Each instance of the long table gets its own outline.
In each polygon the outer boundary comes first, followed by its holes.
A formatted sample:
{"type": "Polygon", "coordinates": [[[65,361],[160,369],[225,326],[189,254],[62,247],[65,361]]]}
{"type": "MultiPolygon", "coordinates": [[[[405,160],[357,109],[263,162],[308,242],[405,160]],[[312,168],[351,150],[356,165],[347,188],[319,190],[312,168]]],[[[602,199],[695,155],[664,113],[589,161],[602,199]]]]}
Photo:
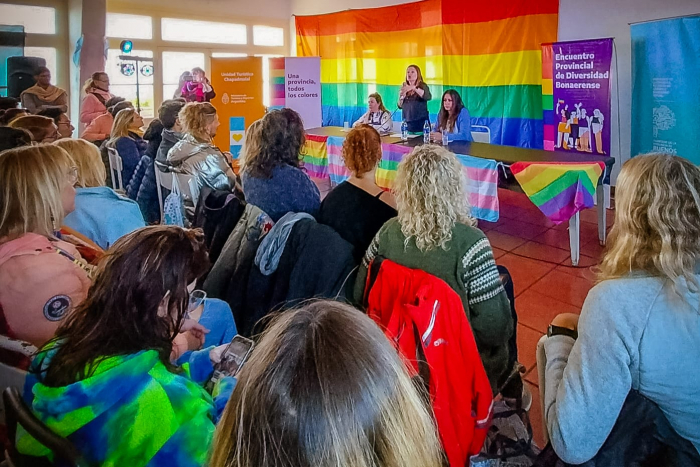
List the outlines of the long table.
{"type": "MultiPolygon", "coordinates": [[[[549,163],[576,162],[580,163],[603,162],[606,168],[596,187],[596,197],[598,217],[598,229],[600,244],[604,245],[606,241],[607,223],[605,208],[605,186],[609,186],[610,175],[615,161],[613,157],[590,154],[550,151],[472,142],[452,142],[446,147],[452,152],[479,158],[494,160],[501,163],[506,167],[516,162],[534,162],[549,163]]],[[[580,256],[580,216],[577,212],[569,221],[570,247],[572,264],[577,267],[580,256]]],[[[313,135],[343,137],[347,136],[347,130],[340,127],[328,126],[308,129],[307,133],[313,135]]],[[[402,141],[400,137],[392,136],[382,136],[382,143],[411,147],[415,147],[424,144],[421,136],[410,138],[406,141],[402,141]]],[[[517,183],[504,183],[504,187],[512,190],[521,191],[517,183]]]]}

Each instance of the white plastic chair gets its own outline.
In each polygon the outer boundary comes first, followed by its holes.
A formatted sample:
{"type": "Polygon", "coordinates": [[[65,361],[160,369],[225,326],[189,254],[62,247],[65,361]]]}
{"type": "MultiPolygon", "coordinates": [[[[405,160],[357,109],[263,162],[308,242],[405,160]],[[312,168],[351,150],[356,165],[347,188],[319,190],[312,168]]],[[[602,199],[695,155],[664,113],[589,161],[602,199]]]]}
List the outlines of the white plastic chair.
{"type": "Polygon", "coordinates": [[[172,190],[172,175],[169,170],[169,166],[165,164],[155,161],[154,166],[157,190],[161,219],[161,224],[164,219],[164,198],[162,188],[166,188],[168,190],[172,190]],[[166,172],[161,171],[162,167],[166,172]]]}
{"type": "Polygon", "coordinates": [[[199,191],[195,177],[191,175],[181,173],[173,172],[173,176],[177,176],[181,192],[184,196],[192,201],[194,207],[196,207],[198,201],[199,195],[199,191]]]}
{"type": "Polygon", "coordinates": [[[472,129],[471,134],[474,142],[490,144],[491,142],[491,135],[490,128],[486,126],[476,125],[472,125],[472,129]],[[479,129],[479,131],[474,131],[474,129],[479,129]]]}
{"type": "Polygon", "coordinates": [[[109,147],[107,149],[108,153],[110,169],[110,174],[112,182],[112,185],[116,191],[117,190],[123,191],[124,190],[122,177],[123,165],[122,159],[115,148],[109,147]],[[115,171],[116,173],[116,179],[115,176],[115,171]]]}

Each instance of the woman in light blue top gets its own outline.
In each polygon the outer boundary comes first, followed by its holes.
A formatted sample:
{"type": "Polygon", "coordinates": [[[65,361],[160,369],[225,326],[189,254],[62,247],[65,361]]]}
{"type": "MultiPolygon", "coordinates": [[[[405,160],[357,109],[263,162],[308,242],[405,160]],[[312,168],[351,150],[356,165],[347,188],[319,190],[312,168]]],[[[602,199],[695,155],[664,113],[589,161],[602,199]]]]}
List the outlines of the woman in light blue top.
{"type": "Polygon", "coordinates": [[[105,186],[106,172],[99,150],[94,144],[82,139],[63,139],[54,143],[70,154],[78,168],[78,178],[75,203],[75,210],[64,219],[64,224],[84,235],[104,249],[108,248],[121,237],[137,229],[145,226],[144,218],[137,203],[125,197],[118,195],[114,190],[105,186]]]}
{"type": "Polygon", "coordinates": [[[624,165],[617,180],[615,221],[607,250],[600,266],[599,282],[588,294],[580,315],[556,317],[543,343],[546,363],[540,370],[544,376],[544,418],[554,450],[565,463],[580,464],[593,458],[605,443],[631,390],[636,391],[659,407],[676,433],[700,452],[700,319],[700,169],[686,159],[666,154],[636,156],[624,165]]]}
{"type": "Polygon", "coordinates": [[[446,90],[443,95],[441,108],[437,120],[434,126],[434,131],[431,135],[432,142],[441,142],[443,133],[447,134],[448,142],[459,141],[472,142],[470,114],[468,110],[464,105],[460,96],[455,90],[446,90]]]}

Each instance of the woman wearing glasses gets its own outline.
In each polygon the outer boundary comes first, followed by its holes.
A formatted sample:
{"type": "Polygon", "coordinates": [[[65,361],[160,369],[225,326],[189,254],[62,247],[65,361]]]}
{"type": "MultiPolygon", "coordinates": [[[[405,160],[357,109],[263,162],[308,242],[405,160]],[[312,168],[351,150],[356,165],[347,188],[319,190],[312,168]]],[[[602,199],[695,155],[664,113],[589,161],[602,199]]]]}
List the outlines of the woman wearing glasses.
{"type": "Polygon", "coordinates": [[[70,311],[85,299],[89,287],[92,269],[72,244],[59,239],[58,232],[66,215],[74,210],[76,192],[74,186],[77,181],[77,169],[68,153],[59,147],[48,145],[38,145],[9,150],[0,154],[0,334],[41,346],[47,342],[70,311]]]}
{"type": "Polygon", "coordinates": [[[107,112],[106,102],[114,97],[109,91],[110,83],[109,76],[104,72],[96,72],[85,83],[83,89],[85,96],[82,103],[80,115],[80,122],[88,125],[97,117],[107,112]]]}

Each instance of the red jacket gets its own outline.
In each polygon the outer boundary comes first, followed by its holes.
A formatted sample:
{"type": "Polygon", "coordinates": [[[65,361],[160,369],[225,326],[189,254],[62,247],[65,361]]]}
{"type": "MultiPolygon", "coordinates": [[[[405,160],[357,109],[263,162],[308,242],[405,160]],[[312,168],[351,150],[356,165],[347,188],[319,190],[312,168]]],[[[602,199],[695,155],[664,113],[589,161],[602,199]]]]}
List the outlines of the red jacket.
{"type": "MultiPolygon", "coordinates": [[[[459,296],[443,281],[423,271],[410,269],[387,260],[381,260],[373,285],[368,283],[369,294],[367,298],[369,316],[376,321],[414,370],[419,373],[414,325],[417,335],[421,337],[423,352],[429,368],[429,389],[437,426],[448,461],[452,467],[468,466],[470,456],[478,453],[481,449],[491,422],[492,400],[492,391],[459,296]]],[[[369,271],[377,272],[377,265],[375,260],[369,271]]],[[[368,274],[368,282],[372,282],[373,274],[368,274]]]]}

